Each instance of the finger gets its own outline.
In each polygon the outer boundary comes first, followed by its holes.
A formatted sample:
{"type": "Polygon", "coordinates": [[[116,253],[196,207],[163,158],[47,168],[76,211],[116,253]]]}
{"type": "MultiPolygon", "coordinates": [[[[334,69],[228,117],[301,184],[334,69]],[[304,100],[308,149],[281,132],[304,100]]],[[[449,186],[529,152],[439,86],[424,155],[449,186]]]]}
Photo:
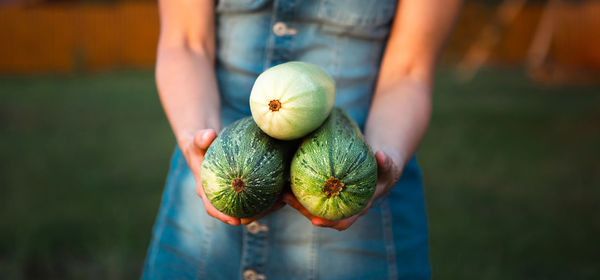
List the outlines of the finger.
{"type": "Polygon", "coordinates": [[[386,161],[387,157],[383,151],[377,151],[375,154],[376,159],[378,166],[383,167],[385,166],[386,161]]]}
{"type": "Polygon", "coordinates": [[[295,206],[297,204],[299,204],[299,202],[292,193],[286,192],[285,191],[282,195],[282,201],[291,206],[295,208],[297,208],[293,206],[295,206]]]}
{"type": "Polygon", "coordinates": [[[333,227],[337,225],[340,221],[336,221],[330,220],[316,216],[310,213],[291,193],[285,193],[283,196],[283,201],[289,205],[294,208],[302,214],[309,219],[314,226],[325,227],[333,227]]]}
{"type": "Polygon", "coordinates": [[[393,163],[392,159],[388,156],[382,151],[377,151],[376,154],[376,158],[378,166],[379,172],[388,172],[391,170],[393,163]]]}
{"type": "Polygon", "coordinates": [[[362,216],[366,214],[370,209],[372,205],[372,203],[375,198],[374,196],[373,200],[370,201],[366,206],[358,215],[358,216],[362,216]]]}
{"type": "Polygon", "coordinates": [[[310,220],[313,221],[311,220],[317,216],[312,215],[291,193],[284,193],[282,200],[289,205],[294,208],[310,220]]]}
{"type": "Polygon", "coordinates": [[[208,148],[212,142],[216,137],[216,131],[213,129],[204,129],[196,132],[194,136],[194,144],[199,148],[203,150],[209,149],[208,148]]]}
{"type": "Polygon", "coordinates": [[[196,194],[201,198],[204,200],[205,192],[204,194],[203,188],[201,184],[197,184],[196,189],[196,194]]]}
{"type": "Polygon", "coordinates": [[[309,212],[291,193],[285,193],[283,197],[284,202],[285,202],[289,205],[297,210],[310,220],[313,225],[323,227],[329,227],[333,225],[337,222],[316,216],[309,212]]]}
{"type": "Polygon", "coordinates": [[[282,201],[299,211],[304,215],[308,217],[308,216],[312,216],[300,202],[295,198],[293,194],[289,193],[284,193],[282,197],[282,201]]]}
{"type": "Polygon", "coordinates": [[[342,220],[338,221],[334,226],[331,227],[339,231],[342,231],[347,229],[358,219],[359,215],[356,215],[349,218],[342,220]]]}
{"type": "Polygon", "coordinates": [[[209,215],[225,223],[236,226],[241,224],[241,222],[239,218],[232,217],[223,213],[218,210],[213,206],[205,195],[202,196],[202,197],[205,209],[208,215],[209,215]]]}
{"type": "Polygon", "coordinates": [[[254,221],[259,219],[281,208],[286,205],[284,201],[278,200],[270,209],[254,217],[248,218],[244,218],[240,219],[242,225],[247,225],[254,221]]]}
{"type": "Polygon", "coordinates": [[[331,227],[336,225],[339,221],[334,221],[330,220],[315,216],[312,217],[311,222],[314,226],[327,227],[331,227]]]}

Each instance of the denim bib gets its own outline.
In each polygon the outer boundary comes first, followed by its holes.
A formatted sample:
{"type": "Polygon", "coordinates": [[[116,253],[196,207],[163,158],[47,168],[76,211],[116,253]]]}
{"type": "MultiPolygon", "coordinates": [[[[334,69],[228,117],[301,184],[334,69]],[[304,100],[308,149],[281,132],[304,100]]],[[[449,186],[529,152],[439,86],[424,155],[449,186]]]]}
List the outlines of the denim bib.
{"type": "Polygon", "coordinates": [[[334,0],[280,1],[258,0],[220,0],[217,6],[217,73],[223,108],[223,123],[227,124],[251,113],[248,104],[250,91],[257,76],[268,68],[281,63],[293,60],[305,61],[322,66],[336,81],[336,106],[345,108],[362,128],[366,119],[383,51],[395,10],[396,2],[392,0],[352,0],[348,1],[334,0]]]}
{"type": "MultiPolygon", "coordinates": [[[[429,279],[428,238],[421,173],[414,157],[405,168],[402,176],[387,199],[360,218],[348,230],[340,232],[332,229],[316,227],[297,211],[287,206],[247,226],[229,226],[207,215],[201,199],[195,194],[195,181],[180,151],[176,149],[172,159],[170,171],[144,269],[143,279],[399,279],[429,279]]],[[[220,0],[217,4],[216,30],[217,46],[216,70],[222,106],[221,117],[224,126],[240,118],[250,115],[249,94],[256,77],[269,67],[292,60],[305,61],[322,66],[336,81],[336,106],[345,108],[362,129],[367,117],[382,56],[397,4],[394,0],[220,0]]]]}

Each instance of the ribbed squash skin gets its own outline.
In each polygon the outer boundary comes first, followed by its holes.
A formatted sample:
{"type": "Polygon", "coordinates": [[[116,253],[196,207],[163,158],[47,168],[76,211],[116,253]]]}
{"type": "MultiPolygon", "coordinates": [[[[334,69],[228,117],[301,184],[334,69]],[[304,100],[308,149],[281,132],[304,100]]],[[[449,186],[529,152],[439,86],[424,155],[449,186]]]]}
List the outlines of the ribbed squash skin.
{"type": "Polygon", "coordinates": [[[374,193],[377,179],[377,166],[375,156],[365,141],[356,123],[341,108],[334,108],[329,117],[321,127],[305,138],[292,159],[290,174],[292,191],[301,204],[312,214],[330,220],[339,220],[358,214],[367,204],[371,199],[374,193]],[[327,193],[324,188],[329,181],[329,187],[343,185],[336,194],[327,193]]]}
{"type": "Polygon", "coordinates": [[[283,187],[287,163],[285,161],[286,146],[284,142],[272,138],[265,134],[255,123],[251,116],[237,121],[226,127],[212,143],[206,153],[201,168],[201,179],[204,191],[213,206],[220,211],[228,215],[239,218],[247,218],[255,216],[270,208],[279,196],[283,187]],[[243,180],[243,190],[237,192],[234,188],[236,179],[239,188],[239,179],[243,180]]]}
{"type": "Polygon", "coordinates": [[[262,73],[256,80],[251,91],[249,103],[254,120],[263,131],[272,137],[283,140],[299,139],[319,127],[328,116],[333,106],[335,99],[335,82],[329,74],[322,68],[316,65],[304,62],[292,61],[275,66],[262,73]]]}

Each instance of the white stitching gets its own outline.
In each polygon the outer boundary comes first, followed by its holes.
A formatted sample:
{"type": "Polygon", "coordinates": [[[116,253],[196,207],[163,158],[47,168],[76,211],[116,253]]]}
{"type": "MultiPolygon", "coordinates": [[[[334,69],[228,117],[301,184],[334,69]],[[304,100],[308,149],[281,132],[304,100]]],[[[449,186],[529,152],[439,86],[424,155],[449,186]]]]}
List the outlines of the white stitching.
{"type": "Polygon", "coordinates": [[[317,233],[317,228],[313,226],[312,228],[311,226],[311,240],[310,259],[309,278],[307,278],[313,280],[317,279],[317,261],[318,257],[317,250],[317,245],[318,241],[316,236],[318,232],[317,233]]]}

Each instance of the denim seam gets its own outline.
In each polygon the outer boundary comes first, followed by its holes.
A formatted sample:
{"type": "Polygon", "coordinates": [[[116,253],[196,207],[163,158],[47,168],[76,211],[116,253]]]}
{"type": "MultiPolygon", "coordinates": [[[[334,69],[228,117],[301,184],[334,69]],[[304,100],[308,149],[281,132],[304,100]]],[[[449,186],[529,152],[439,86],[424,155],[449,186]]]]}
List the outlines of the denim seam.
{"type": "Polygon", "coordinates": [[[203,223],[202,224],[202,230],[203,228],[201,243],[199,247],[199,249],[202,255],[199,259],[200,261],[198,264],[198,270],[196,274],[196,279],[207,279],[206,274],[207,276],[206,269],[206,261],[208,257],[208,247],[210,236],[210,235],[213,231],[212,230],[208,228],[209,223],[211,223],[211,221],[207,221],[203,223]]]}
{"type": "Polygon", "coordinates": [[[320,7],[319,5],[318,11],[317,13],[318,17],[323,17],[325,14],[325,8],[324,6],[325,0],[321,0],[320,3],[320,7]]]}
{"type": "Polygon", "coordinates": [[[318,232],[317,233],[317,228],[313,226],[311,229],[311,242],[310,251],[309,256],[310,254],[309,267],[309,272],[308,279],[311,280],[317,279],[316,272],[317,274],[317,263],[318,259],[317,248],[317,238],[316,236],[318,232]]]}
{"type": "Polygon", "coordinates": [[[242,226],[244,227],[242,230],[242,246],[241,250],[242,250],[240,265],[240,272],[242,276],[244,272],[247,266],[246,261],[247,254],[247,250],[248,244],[247,246],[248,238],[247,233],[246,226],[242,226]]]}
{"type": "Polygon", "coordinates": [[[163,208],[161,207],[159,220],[157,222],[157,230],[156,234],[153,239],[152,246],[152,252],[149,258],[149,275],[152,275],[154,269],[155,263],[156,258],[158,253],[158,248],[160,244],[166,221],[166,209],[169,209],[173,202],[173,195],[175,187],[173,185],[176,180],[181,174],[181,170],[182,160],[181,161],[182,154],[178,154],[176,147],[176,151],[173,156],[172,161],[177,155],[178,160],[173,173],[169,175],[167,182],[168,193],[167,194],[168,198],[163,208]]]}
{"type": "Polygon", "coordinates": [[[340,56],[340,52],[341,47],[340,40],[339,36],[336,36],[334,42],[333,46],[335,47],[334,56],[332,62],[333,66],[332,73],[333,71],[332,75],[334,78],[335,80],[335,77],[340,77],[339,72],[340,72],[339,67],[340,69],[338,60],[340,56]]]}
{"type": "MultiPolygon", "coordinates": [[[[297,33],[296,34],[291,36],[289,44],[289,49],[294,53],[295,48],[294,48],[296,41],[297,36],[299,36],[297,33]]],[[[292,17],[292,22],[295,23],[297,23],[297,14],[299,9],[297,7],[298,3],[297,2],[293,2],[294,7],[292,17]]],[[[291,26],[298,32],[300,28],[295,24],[295,26],[291,26]]],[[[293,56],[293,57],[296,57],[295,53],[293,56]]],[[[292,56],[291,54],[290,57],[292,57],[292,56]]]]}
{"type": "Polygon", "coordinates": [[[260,232],[258,237],[259,237],[263,247],[262,250],[262,260],[259,265],[260,270],[263,275],[266,275],[266,271],[268,266],[269,244],[269,232],[267,229],[266,231],[262,231],[262,235],[260,232]]]}
{"type": "MultiPolygon", "coordinates": [[[[268,36],[266,47],[265,46],[266,54],[264,60],[263,67],[263,71],[269,68],[270,68],[272,60],[274,48],[274,44],[275,36],[271,28],[274,24],[276,19],[276,13],[272,11],[270,22],[268,27],[266,27],[270,30],[269,33],[269,38],[268,36]]],[[[273,5],[272,10],[276,12],[277,6],[277,2],[279,2],[275,0],[274,2],[273,0],[273,5]]]]}
{"type": "Polygon", "coordinates": [[[395,249],[393,229],[392,226],[391,213],[389,204],[389,200],[385,200],[381,206],[383,228],[383,232],[386,250],[387,254],[388,268],[389,279],[398,279],[398,274],[395,249]]]}
{"type": "Polygon", "coordinates": [[[351,27],[363,27],[371,25],[375,25],[379,26],[386,23],[384,20],[393,17],[394,9],[397,4],[396,1],[381,1],[375,5],[366,5],[366,10],[359,14],[348,15],[335,9],[335,7],[327,6],[327,7],[322,3],[333,2],[330,0],[322,0],[317,15],[338,22],[343,25],[348,29],[351,27]],[[382,5],[379,7],[376,5],[378,4],[382,5]],[[370,17],[367,15],[374,15],[370,17]]]}
{"type": "Polygon", "coordinates": [[[265,239],[264,258],[264,262],[265,264],[263,270],[263,274],[265,275],[269,275],[269,268],[270,270],[269,261],[269,255],[271,247],[268,245],[272,243],[271,242],[270,237],[271,239],[270,233],[270,229],[274,227],[273,226],[271,222],[271,217],[267,217],[263,218],[264,222],[267,227],[267,232],[265,232],[265,239]]]}

